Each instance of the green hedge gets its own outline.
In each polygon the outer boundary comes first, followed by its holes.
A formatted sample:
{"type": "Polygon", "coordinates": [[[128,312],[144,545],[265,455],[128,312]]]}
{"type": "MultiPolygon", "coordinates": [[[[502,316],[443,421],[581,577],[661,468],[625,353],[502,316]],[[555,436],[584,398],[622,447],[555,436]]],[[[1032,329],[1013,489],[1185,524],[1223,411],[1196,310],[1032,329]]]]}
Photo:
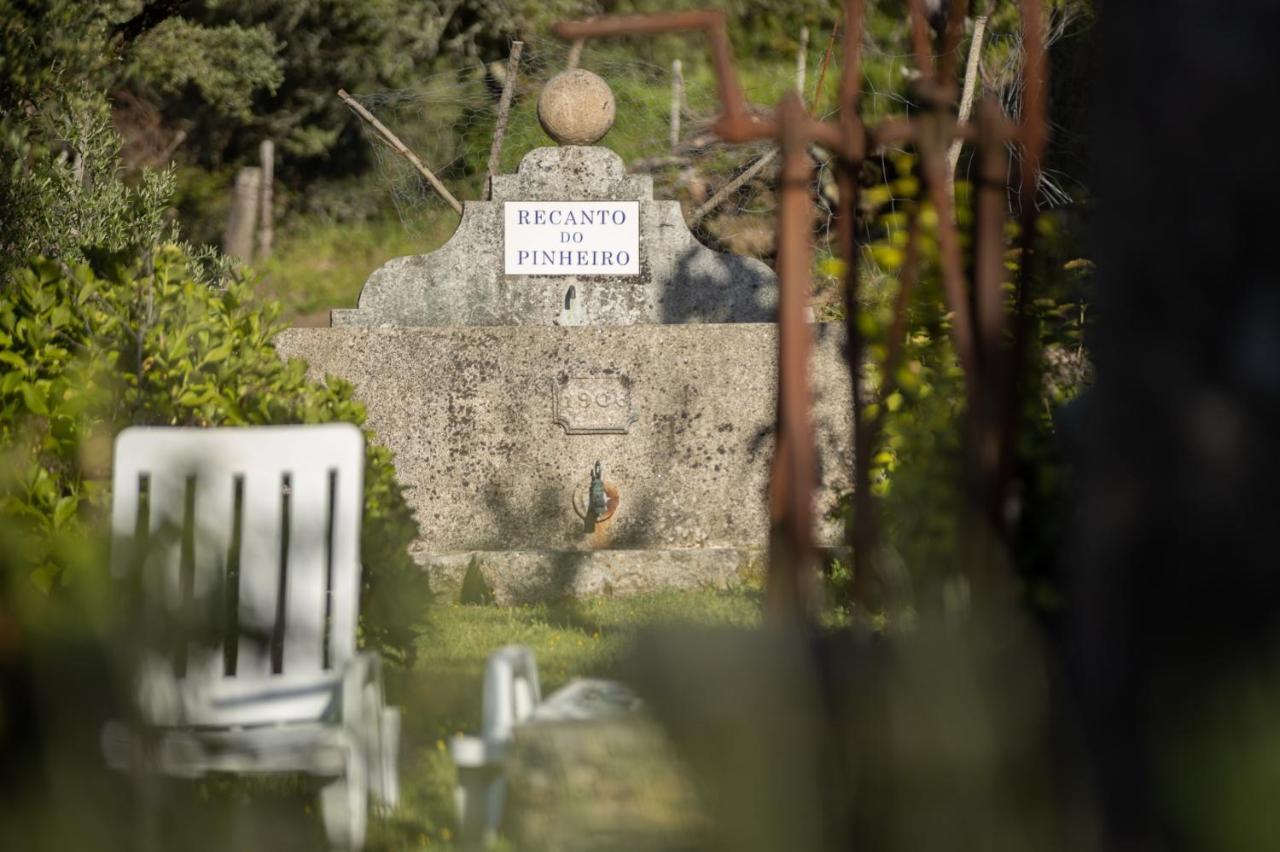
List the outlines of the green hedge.
{"type": "MultiPolygon", "coordinates": [[[[234,281],[221,289],[203,284],[194,260],[174,245],[141,256],[100,254],[76,266],[50,259],[36,259],[9,275],[0,307],[0,451],[9,479],[0,482],[0,511],[26,544],[20,562],[29,582],[50,598],[93,578],[77,577],[78,571],[99,569],[102,561],[68,558],[68,543],[100,535],[107,505],[112,439],[129,425],[215,426],[335,422],[364,423],[365,411],[345,381],[309,381],[303,361],[283,362],[270,342],[280,328],[278,304],[258,302],[248,284],[234,281]]],[[[362,643],[398,659],[412,654],[413,626],[428,598],[425,578],[407,554],[418,528],[395,480],[389,452],[370,440],[367,458],[363,546],[362,643]]]]}

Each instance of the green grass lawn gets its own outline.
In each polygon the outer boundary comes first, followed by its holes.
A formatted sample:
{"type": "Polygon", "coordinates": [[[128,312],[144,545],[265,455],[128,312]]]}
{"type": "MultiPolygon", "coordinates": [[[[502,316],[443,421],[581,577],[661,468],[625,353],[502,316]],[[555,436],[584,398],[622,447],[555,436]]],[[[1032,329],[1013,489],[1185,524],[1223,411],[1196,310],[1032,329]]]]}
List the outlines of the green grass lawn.
{"type": "Polygon", "coordinates": [[[442,245],[454,231],[459,218],[450,210],[445,209],[423,222],[420,228],[408,228],[393,216],[361,222],[340,223],[319,219],[298,219],[278,237],[276,250],[270,258],[257,265],[259,294],[282,303],[284,319],[292,324],[328,326],[330,309],[337,308],[354,308],[362,286],[373,271],[392,258],[430,252],[442,245]]]}
{"type": "Polygon", "coordinates": [[[671,592],[616,599],[605,598],[516,607],[484,605],[440,605],[427,611],[416,664],[409,670],[390,667],[387,678],[388,701],[405,709],[400,762],[403,807],[390,819],[371,825],[370,850],[398,850],[450,844],[454,828],[452,796],[454,773],[448,750],[448,739],[458,732],[477,733],[480,721],[483,665],[489,653],[507,643],[528,645],[536,655],[544,696],[578,676],[608,676],[636,633],[646,625],[679,622],[713,625],[752,626],[760,623],[761,599],[758,590],[749,589],[727,592],[671,592]]]}
{"type": "MultiPolygon", "coordinates": [[[[479,732],[484,662],[489,654],[506,643],[529,645],[537,659],[544,698],[576,676],[609,676],[638,632],[648,625],[669,623],[747,627],[760,624],[762,596],[757,588],[722,592],[668,592],[618,599],[605,598],[512,607],[489,605],[438,605],[424,608],[417,659],[410,668],[388,664],[384,669],[388,702],[402,709],[403,728],[399,759],[401,806],[392,816],[370,818],[367,851],[453,849],[455,828],[453,797],[455,773],[447,745],[454,734],[479,732]]],[[[270,776],[258,780],[215,775],[193,781],[168,781],[161,803],[156,848],[229,848],[239,850],[308,850],[324,848],[324,835],[316,800],[323,780],[300,775],[270,776]]],[[[135,828],[125,832],[126,838],[141,836],[135,828]]]]}

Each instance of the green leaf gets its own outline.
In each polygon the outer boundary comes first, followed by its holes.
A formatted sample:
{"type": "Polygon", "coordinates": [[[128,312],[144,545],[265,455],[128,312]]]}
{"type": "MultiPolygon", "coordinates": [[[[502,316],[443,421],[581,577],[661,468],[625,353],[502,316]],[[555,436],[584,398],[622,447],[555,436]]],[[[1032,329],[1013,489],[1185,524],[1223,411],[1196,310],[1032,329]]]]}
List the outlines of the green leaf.
{"type": "Polygon", "coordinates": [[[39,415],[48,415],[48,407],[45,397],[35,385],[31,383],[24,383],[20,389],[25,405],[30,412],[39,415]]]}
{"type": "Polygon", "coordinates": [[[210,389],[207,388],[203,389],[189,389],[183,392],[178,398],[177,403],[184,406],[198,406],[209,401],[212,395],[210,389]]]}
{"type": "Polygon", "coordinates": [[[11,351],[0,351],[0,362],[8,363],[15,368],[21,370],[26,370],[28,366],[26,361],[18,353],[11,351]]]}
{"type": "Polygon", "coordinates": [[[56,567],[50,564],[45,564],[34,570],[29,575],[32,582],[41,593],[48,595],[52,589],[56,582],[58,572],[56,567]]]}
{"type": "Polygon", "coordinates": [[[60,528],[75,514],[79,501],[77,497],[71,495],[67,495],[59,499],[55,505],[53,515],[53,525],[55,529],[60,528]]]}
{"type": "Polygon", "coordinates": [[[819,271],[824,275],[831,278],[842,278],[846,270],[846,265],[843,260],[837,257],[829,257],[822,260],[818,265],[819,271]]]}
{"type": "Polygon", "coordinates": [[[222,361],[229,357],[233,350],[233,341],[228,340],[227,342],[209,351],[204,357],[203,362],[210,364],[217,363],[222,361]]]}
{"type": "Polygon", "coordinates": [[[49,320],[50,327],[54,329],[58,329],[68,324],[71,319],[71,310],[64,304],[59,304],[53,307],[50,313],[49,320]]]}

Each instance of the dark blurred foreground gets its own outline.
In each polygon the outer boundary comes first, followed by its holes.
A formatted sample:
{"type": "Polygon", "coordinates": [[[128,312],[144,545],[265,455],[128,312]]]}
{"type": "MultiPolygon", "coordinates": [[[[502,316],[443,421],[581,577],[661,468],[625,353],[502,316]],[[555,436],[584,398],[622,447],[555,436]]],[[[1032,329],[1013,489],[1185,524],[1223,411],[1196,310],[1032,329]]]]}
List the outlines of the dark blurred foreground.
{"type": "MultiPolygon", "coordinates": [[[[692,770],[712,822],[705,844],[716,849],[1280,849],[1280,817],[1271,800],[1280,778],[1280,564],[1273,533],[1280,476],[1280,242],[1276,235],[1280,172],[1272,138],[1262,131],[1272,82],[1280,79],[1280,8],[1265,0],[1210,3],[1175,0],[1157,10],[1109,1],[1100,10],[1093,152],[1100,318],[1093,343],[1097,383],[1072,414],[1069,447],[1077,481],[1069,540],[1063,547],[1064,616],[1047,630],[1022,613],[1009,584],[997,578],[973,588],[970,616],[958,624],[926,612],[910,636],[659,632],[638,646],[630,672],[692,770]]],[[[148,810],[150,790],[107,775],[98,761],[97,726],[117,708],[110,665],[98,650],[57,646],[34,656],[0,621],[0,848],[135,848],[152,835],[187,848],[313,846],[319,839],[274,831],[271,816],[217,823],[219,808],[148,810]]]]}

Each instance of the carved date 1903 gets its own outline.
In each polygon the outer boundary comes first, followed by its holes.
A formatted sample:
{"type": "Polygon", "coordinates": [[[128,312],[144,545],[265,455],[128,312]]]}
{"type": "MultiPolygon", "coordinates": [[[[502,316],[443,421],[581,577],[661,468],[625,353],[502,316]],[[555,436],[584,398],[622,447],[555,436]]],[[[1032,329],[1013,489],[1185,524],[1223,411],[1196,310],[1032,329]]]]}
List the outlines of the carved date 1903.
{"type": "Polygon", "coordinates": [[[630,387],[622,376],[611,375],[591,377],[572,377],[552,381],[554,422],[564,427],[567,434],[626,434],[636,417],[632,412],[630,387]]]}

